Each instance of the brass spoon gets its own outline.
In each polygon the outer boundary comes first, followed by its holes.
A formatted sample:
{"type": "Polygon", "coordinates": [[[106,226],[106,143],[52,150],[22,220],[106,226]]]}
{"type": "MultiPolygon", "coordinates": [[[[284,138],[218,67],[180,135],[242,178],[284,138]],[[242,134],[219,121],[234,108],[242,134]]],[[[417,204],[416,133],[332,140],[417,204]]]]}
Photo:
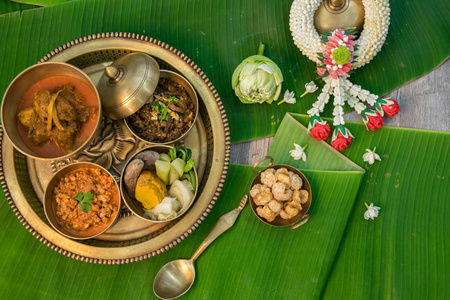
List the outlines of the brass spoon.
{"type": "Polygon", "coordinates": [[[189,260],[185,259],[180,259],[169,262],[161,268],[154,279],[153,288],[155,295],[162,299],[172,299],[180,296],[187,292],[193,284],[195,277],[195,271],[194,262],[207,247],[219,236],[234,225],[235,221],[247,202],[248,197],[246,194],[242,199],[238,207],[222,216],[197,250],[189,260]]]}

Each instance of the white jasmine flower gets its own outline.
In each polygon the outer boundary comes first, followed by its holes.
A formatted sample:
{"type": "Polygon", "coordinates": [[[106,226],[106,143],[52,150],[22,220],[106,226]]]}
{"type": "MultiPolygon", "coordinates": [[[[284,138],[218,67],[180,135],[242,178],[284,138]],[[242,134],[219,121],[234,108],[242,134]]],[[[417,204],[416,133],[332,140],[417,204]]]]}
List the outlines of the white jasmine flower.
{"type": "Polygon", "coordinates": [[[338,115],[336,116],[335,116],[333,120],[333,124],[334,126],[343,125],[345,124],[345,121],[342,115],[338,115]]]}
{"type": "Polygon", "coordinates": [[[307,114],[310,116],[317,115],[318,117],[320,112],[318,108],[314,107],[312,108],[311,109],[307,111],[307,114]]]}
{"type": "Polygon", "coordinates": [[[330,95],[326,93],[321,93],[317,99],[322,102],[327,103],[330,97],[330,95]]]}
{"type": "Polygon", "coordinates": [[[379,155],[375,153],[376,147],[372,151],[368,149],[365,150],[368,152],[363,155],[363,161],[367,162],[371,165],[374,164],[375,160],[377,160],[381,161],[381,159],[379,155]]]}
{"type": "Polygon", "coordinates": [[[289,92],[289,90],[286,90],[283,100],[278,103],[278,105],[279,105],[285,102],[291,104],[295,104],[297,102],[295,96],[294,92],[289,92]]]}
{"type": "Polygon", "coordinates": [[[306,94],[315,92],[318,88],[312,80],[311,82],[310,82],[306,84],[305,83],[305,87],[306,91],[300,96],[300,98],[306,95],[306,94]]]}
{"type": "Polygon", "coordinates": [[[320,101],[315,101],[317,102],[313,103],[313,107],[318,109],[321,113],[323,111],[325,104],[324,102],[320,101]]]}
{"type": "Polygon", "coordinates": [[[367,209],[367,210],[364,215],[364,217],[366,220],[370,219],[374,220],[378,215],[381,208],[376,206],[375,205],[374,207],[372,202],[369,207],[367,204],[368,203],[364,203],[367,209]]]}
{"type": "Polygon", "coordinates": [[[298,160],[302,159],[305,163],[306,161],[306,155],[304,151],[307,147],[307,144],[303,147],[295,143],[294,144],[295,149],[289,151],[291,155],[294,159],[294,160],[298,160]]]}

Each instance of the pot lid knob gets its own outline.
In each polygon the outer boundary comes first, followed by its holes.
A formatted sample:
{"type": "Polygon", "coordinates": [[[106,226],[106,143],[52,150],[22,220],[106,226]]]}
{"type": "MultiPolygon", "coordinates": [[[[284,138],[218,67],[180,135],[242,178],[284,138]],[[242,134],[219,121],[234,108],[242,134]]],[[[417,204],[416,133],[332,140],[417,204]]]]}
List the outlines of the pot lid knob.
{"type": "Polygon", "coordinates": [[[121,69],[119,69],[113,66],[107,66],[105,69],[105,73],[108,78],[110,78],[110,82],[118,81],[120,76],[123,76],[123,70],[121,69]]]}

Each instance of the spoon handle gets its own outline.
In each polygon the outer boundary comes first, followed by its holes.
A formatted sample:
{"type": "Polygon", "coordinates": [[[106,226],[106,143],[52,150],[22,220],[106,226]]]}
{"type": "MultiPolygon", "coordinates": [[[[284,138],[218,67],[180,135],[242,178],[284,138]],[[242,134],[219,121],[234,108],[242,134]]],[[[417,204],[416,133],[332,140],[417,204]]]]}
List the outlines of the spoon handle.
{"type": "Polygon", "coordinates": [[[195,261],[206,248],[219,236],[234,225],[235,221],[247,202],[248,197],[246,194],[242,199],[239,206],[233,210],[221,216],[214,227],[197,250],[196,251],[191,258],[192,261],[195,261]]]}

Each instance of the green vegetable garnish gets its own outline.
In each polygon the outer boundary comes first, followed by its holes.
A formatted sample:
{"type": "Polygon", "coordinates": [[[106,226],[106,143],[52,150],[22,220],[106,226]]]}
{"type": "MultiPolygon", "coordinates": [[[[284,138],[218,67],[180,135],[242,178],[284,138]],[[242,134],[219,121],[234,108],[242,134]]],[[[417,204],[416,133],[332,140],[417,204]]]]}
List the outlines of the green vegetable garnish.
{"type": "Polygon", "coordinates": [[[180,158],[184,160],[187,163],[190,159],[192,155],[192,151],[190,149],[186,148],[180,148],[180,147],[176,145],[170,150],[169,150],[168,154],[171,159],[171,160],[175,160],[176,158],[180,158]]]}
{"type": "Polygon", "coordinates": [[[169,150],[168,154],[169,156],[172,161],[176,159],[177,157],[177,153],[179,150],[180,149],[179,146],[175,145],[172,149],[169,150]]]}
{"type": "Polygon", "coordinates": [[[92,210],[91,203],[93,203],[94,202],[93,197],[94,199],[94,195],[92,193],[88,192],[84,193],[80,192],[73,198],[79,202],[82,211],[85,212],[92,210]]]}
{"type": "Polygon", "coordinates": [[[159,113],[159,120],[162,121],[166,120],[168,117],[168,111],[167,107],[159,102],[154,102],[150,105],[159,113]]]}
{"type": "Polygon", "coordinates": [[[167,100],[169,104],[169,105],[173,102],[178,103],[179,99],[178,98],[174,96],[170,96],[167,100]]]}
{"type": "Polygon", "coordinates": [[[194,192],[196,188],[196,179],[195,174],[193,169],[191,169],[188,173],[190,177],[190,180],[189,180],[192,185],[194,192]]]}
{"type": "Polygon", "coordinates": [[[181,158],[186,162],[188,162],[190,159],[192,155],[192,151],[190,149],[186,148],[181,148],[183,149],[179,149],[178,153],[177,153],[179,158],[181,158]]]}
{"type": "Polygon", "coordinates": [[[184,168],[184,173],[186,173],[190,171],[193,167],[194,165],[194,161],[190,160],[188,160],[184,168]]]}

